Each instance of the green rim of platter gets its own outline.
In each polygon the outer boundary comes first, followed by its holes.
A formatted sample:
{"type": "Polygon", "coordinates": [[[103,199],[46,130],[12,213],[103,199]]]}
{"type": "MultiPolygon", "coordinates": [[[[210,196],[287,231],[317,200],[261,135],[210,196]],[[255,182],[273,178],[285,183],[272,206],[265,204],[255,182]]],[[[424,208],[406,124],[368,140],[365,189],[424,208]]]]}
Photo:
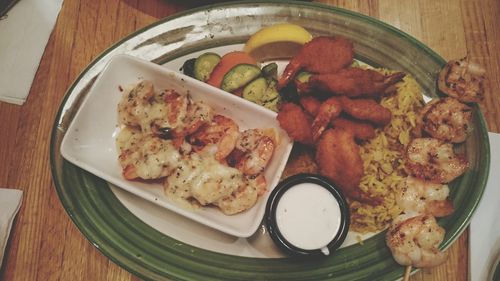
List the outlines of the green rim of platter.
{"type": "MultiPolygon", "coordinates": [[[[188,245],[165,235],[138,219],[118,200],[105,181],[64,160],[60,153],[60,145],[66,129],[97,75],[112,55],[123,53],[129,54],[161,64],[184,55],[207,48],[245,42],[252,33],[264,26],[282,22],[290,22],[303,26],[314,35],[341,35],[355,42],[356,58],[373,65],[407,72],[414,77],[428,96],[437,96],[435,77],[445,62],[440,56],[414,38],[389,25],[375,19],[343,9],[313,3],[289,1],[242,1],[205,6],[168,17],[135,32],[113,45],[94,60],[78,77],[66,93],[55,120],[51,136],[50,157],[53,179],[59,198],[68,214],[85,237],[106,256],[120,266],[145,280],[390,280],[402,278],[404,268],[396,264],[385,244],[383,232],[359,244],[340,249],[331,256],[311,259],[295,258],[279,258],[271,259],[242,257],[217,253],[188,245]]],[[[486,124],[478,106],[474,105],[475,113],[473,134],[457,149],[466,154],[472,166],[465,175],[450,184],[451,194],[456,211],[450,216],[438,221],[446,230],[446,235],[441,247],[448,248],[466,228],[482,196],[489,172],[490,154],[486,124]]]]}

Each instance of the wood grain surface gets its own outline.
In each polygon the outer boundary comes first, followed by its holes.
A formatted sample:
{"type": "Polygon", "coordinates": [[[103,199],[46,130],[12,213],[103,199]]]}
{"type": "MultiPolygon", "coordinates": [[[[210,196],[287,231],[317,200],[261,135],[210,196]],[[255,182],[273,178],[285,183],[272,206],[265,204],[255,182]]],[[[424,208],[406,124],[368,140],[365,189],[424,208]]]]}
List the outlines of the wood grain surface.
{"type": "MultiPolygon", "coordinates": [[[[109,46],[126,35],[159,19],[208,2],[189,0],[110,0],[102,1],[65,0],[37,72],[26,103],[22,107],[0,102],[0,186],[24,190],[24,201],[13,228],[0,274],[0,280],[24,281],[29,280],[137,280],[139,279],[117,266],[90,244],[74,225],[60,203],[51,179],[49,156],[50,133],[56,112],[67,89],[84,67],[109,46]]],[[[500,0],[473,1],[469,0],[372,0],[343,0],[319,2],[355,11],[377,18],[410,34],[430,47],[446,59],[460,58],[466,55],[483,65],[487,69],[486,96],[481,106],[491,132],[500,132],[500,0]]],[[[435,268],[423,270],[412,276],[410,280],[468,280],[468,230],[450,247],[450,257],[446,263],[435,268]]]]}

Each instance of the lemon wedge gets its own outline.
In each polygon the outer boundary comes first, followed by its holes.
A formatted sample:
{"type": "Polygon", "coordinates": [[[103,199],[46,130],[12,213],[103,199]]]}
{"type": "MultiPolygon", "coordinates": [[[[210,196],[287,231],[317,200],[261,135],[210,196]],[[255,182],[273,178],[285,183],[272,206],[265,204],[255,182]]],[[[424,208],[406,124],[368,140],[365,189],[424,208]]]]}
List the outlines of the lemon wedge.
{"type": "Polygon", "coordinates": [[[312,35],[305,29],[301,26],[289,23],[281,23],[262,28],[251,36],[245,45],[243,50],[258,61],[263,61],[275,59],[284,59],[293,57],[297,52],[301,46],[312,39],[312,35]]]}

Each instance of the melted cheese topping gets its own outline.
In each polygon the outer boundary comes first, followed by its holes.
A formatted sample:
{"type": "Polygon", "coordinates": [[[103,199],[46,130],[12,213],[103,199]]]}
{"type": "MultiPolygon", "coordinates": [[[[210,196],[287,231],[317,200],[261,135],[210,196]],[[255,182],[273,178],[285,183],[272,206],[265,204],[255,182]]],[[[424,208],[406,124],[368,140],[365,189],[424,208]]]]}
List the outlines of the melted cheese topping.
{"type": "Polygon", "coordinates": [[[222,164],[217,161],[212,154],[205,154],[201,155],[193,153],[185,157],[179,163],[172,175],[167,178],[164,184],[166,192],[168,196],[186,199],[193,197],[202,205],[207,205],[215,202],[230,195],[237,190],[240,186],[245,184],[245,179],[240,171],[222,164]]]}
{"type": "Polygon", "coordinates": [[[119,160],[122,167],[133,166],[138,177],[145,179],[155,179],[169,175],[181,158],[181,155],[173,145],[171,140],[165,140],[146,134],[141,133],[128,128],[123,128],[117,138],[117,145],[120,152],[119,160]]]}
{"type": "Polygon", "coordinates": [[[229,215],[238,213],[248,209],[255,204],[259,196],[259,190],[265,189],[265,178],[263,187],[253,179],[248,178],[239,170],[220,163],[215,158],[217,150],[217,145],[207,145],[201,154],[192,152],[191,146],[188,142],[178,143],[175,147],[171,140],[162,139],[154,134],[155,129],[170,128],[179,136],[186,136],[193,133],[203,125],[211,122],[213,118],[213,111],[211,107],[200,102],[194,102],[186,95],[181,95],[173,90],[168,90],[158,93],[154,93],[153,84],[149,81],[143,81],[126,90],[118,106],[119,123],[124,125],[117,137],[116,143],[119,154],[119,161],[124,170],[128,172],[132,169],[132,178],[153,179],[165,178],[164,183],[165,194],[169,198],[185,206],[214,205],[219,207],[223,213],[229,215]]]}
{"type": "Polygon", "coordinates": [[[142,136],[141,132],[132,128],[124,126],[120,130],[119,134],[117,135],[116,142],[117,149],[120,153],[120,154],[127,150],[133,149],[134,146],[139,142],[142,137],[142,136]]]}
{"type": "Polygon", "coordinates": [[[224,214],[229,215],[235,214],[241,212],[250,208],[257,202],[258,196],[258,191],[253,181],[246,181],[245,185],[240,185],[237,191],[227,197],[223,198],[215,203],[221,210],[224,214]]]}
{"type": "Polygon", "coordinates": [[[153,84],[149,81],[142,81],[129,90],[125,91],[123,97],[118,106],[119,121],[128,126],[139,127],[145,133],[151,133],[152,127],[163,128],[176,128],[182,126],[188,114],[188,106],[191,102],[187,96],[177,94],[175,91],[166,91],[158,93],[154,92],[153,84]]]}

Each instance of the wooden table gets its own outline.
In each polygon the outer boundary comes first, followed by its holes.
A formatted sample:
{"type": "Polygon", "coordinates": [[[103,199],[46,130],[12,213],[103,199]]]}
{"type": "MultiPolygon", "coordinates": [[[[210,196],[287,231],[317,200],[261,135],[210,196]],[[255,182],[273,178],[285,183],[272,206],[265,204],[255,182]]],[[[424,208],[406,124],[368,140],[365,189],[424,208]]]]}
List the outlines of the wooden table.
{"type": "MultiPolygon", "coordinates": [[[[163,17],[197,6],[196,0],[117,0],[95,1],[65,0],[56,25],[48,43],[26,103],[22,106],[0,103],[0,160],[0,186],[23,189],[24,201],[14,226],[0,275],[0,280],[137,280],[139,279],[116,265],[92,246],[73,224],[59,201],[52,182],[49,161],[49,137],[55,114],[66,90],[86,65],[107,47],[124,36],[163,17]]],[[[486,95],[482,108],[491,132],[500,132],[500,100],[496,94],[500,91],[500,1],[494,0],[473,1],[469,0],[421,0],[417,1],[403,0],[356,1],[334,0],[321,2],[359,12],[382,20],[416,37],[446,59],[459,58],[467,55],[487,68],[486,95]]],[[[466,280],[468,275],[468,230],[451,247],[449,260],[439,267],[423,270],[413,276],[411,280],[466,280]]]]}

